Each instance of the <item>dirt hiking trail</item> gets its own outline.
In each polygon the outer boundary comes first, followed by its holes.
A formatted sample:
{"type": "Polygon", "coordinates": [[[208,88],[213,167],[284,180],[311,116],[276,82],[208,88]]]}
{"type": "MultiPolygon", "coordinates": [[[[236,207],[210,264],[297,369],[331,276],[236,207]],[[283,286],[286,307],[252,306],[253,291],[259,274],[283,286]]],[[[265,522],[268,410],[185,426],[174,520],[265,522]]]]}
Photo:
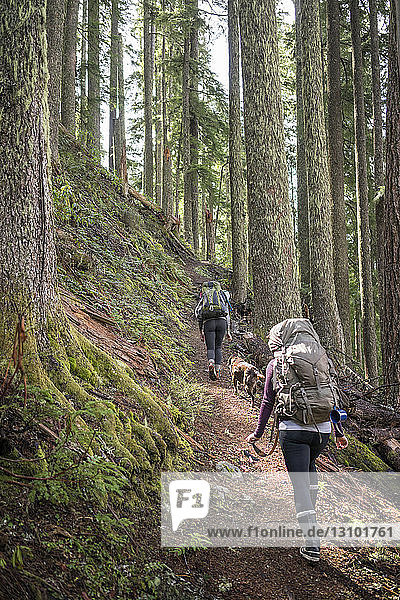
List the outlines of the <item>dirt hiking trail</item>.
{"type": "MultiPolygon", "coordinates": [[[[397,572],[378,559],[370,560],[372,549],[354,549],[322,548],[320,564],[310,564],[299,556],[298,548],[211,548],[207,550],[190,551],[179,566],[183,570],[189,568],[192,575],[200,572],[209,574],[215,581],[223,579],[232,583],[231,590],[224,593],[224,598],[231,600],[274,600],[349,599],[353,600],[400,599],[391,589],[390,581],[396,581],[397,572]],[[386,573],[386,581],[378,584],[375,577],[379,573],[386,573]],[[362,566],[355,570],[355,564],[362,566]]],[[[215,382],[209,381],[205,345],[200,337],[197,323],[192,314],[187,314],[190,326],[188,343],[194,348],[192,377],[206,388],[211,396],[212,406],[212,416],[206,414],[199,417],[196,424],[194,438],[207,452],[202,452],[194,446],[196,464],[199,471],[215,470],[218,461],[227,461],[237,466],[243,471],[280,471],[286,469],[279,445],[271,456],[253,463],[250,459],[243,456],[242,450],[247,448],[254,456],[254,452],[244,439],[255,429],[259,410],[260,392],[255,406],[252,410],[250,399],[238,397],[232,388],[227,361],[233,351],[235,339],[230,343],[225,339],[223,346],[223,365],[221,379],[215,382]]],[[[268,439],[270,430],[268,425],[263,441],[268,439]]],[[[198,291],[198,284],[193,289],[194,293],[198,291]]]]}

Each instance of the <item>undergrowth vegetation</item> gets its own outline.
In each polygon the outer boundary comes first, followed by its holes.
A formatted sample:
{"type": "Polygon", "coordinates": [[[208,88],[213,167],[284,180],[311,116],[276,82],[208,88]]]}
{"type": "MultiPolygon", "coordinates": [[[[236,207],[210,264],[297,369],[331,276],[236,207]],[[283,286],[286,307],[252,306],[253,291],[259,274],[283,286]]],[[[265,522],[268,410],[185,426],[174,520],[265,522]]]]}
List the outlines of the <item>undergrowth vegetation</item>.
{"type": "Polygon", "coordinates": [[[126,200],[120,192],[120,184],[104,169],[92,161],[86,154],[74,152],[65,138],[60,151],[65,165],[64,172],[53,179],[53,185],[58,233],[59,279],[61,286],[110,315],[129,338],[144,345],[149,351],[155,362],[166,370],[183,369],[187,366],[185,352],[179,334],[185,327],[181,314],[182,308],[189,299],[188,292],[190,281],[179,263],[180,259],[169,254],[164,248],[165,236],[158,222],[143,214],[143,207],[130,195],[126,200]]]}
{"type": "MultiPolygon", "coordinates": [[[[167,250],[167,236],[158,220],[134,199],[121,196],[119,183],[85,153],[76,142],[64,137],[61,149],[63,168],[52,180],[55,205],[59,278],[62,296],[106,317],[113,333],[151,358],[151,375],[142,370],[140,374],[105,349],[101,349],[73,327],[68,334],[55,332],[54,347],[60,338],[67,341],[51,359],[49,378],[41,385],[28,380],[27,396],[24,400],[22,381],[16,378],[0,398],[0,584],[9,599],[35,598],[74,599],[132,598],[141,589],[144,598],[159,598],[158,575],[149,566],[143,579],[143,567],[149,561],[148,549],[141,546],[149,532],[140,532],[139,515],[158,505],[160,469],[184,468],[192,451],[180,434],[181,430],[191,431],[194,420],[200,410],[207,410],[209,399],[202,389],[186,376],[190,364],[190,349],[187,345],[185,315],[186,307],[192,302],[189,277],[185,274],[182,261],[167,250]]],[[[192,588],[184,595],[183,584],[181,597],[207,597],[201,593],[191,596],[192,588]]],[[[152,514],[148,522],[158,523],[159,515],[152,514]]]]}

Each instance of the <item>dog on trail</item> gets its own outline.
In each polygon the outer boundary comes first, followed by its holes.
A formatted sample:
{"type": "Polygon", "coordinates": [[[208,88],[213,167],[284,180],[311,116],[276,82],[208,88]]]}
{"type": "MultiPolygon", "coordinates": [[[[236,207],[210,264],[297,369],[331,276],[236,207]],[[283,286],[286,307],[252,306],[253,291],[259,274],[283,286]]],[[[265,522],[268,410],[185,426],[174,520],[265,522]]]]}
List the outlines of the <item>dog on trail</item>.
{"type": "Polygon", "coordinates": [[[231,356],[229,360],[229,366],[232,379],[232,384],[237,394],[239,393],[239,384],[241,384],[251,399],[251,407],[254,409],[257,386],[258,382],[263,383],[265,382],[265,378],[258,370],[255,366],[247,362],[239,356],[231,356]]]}

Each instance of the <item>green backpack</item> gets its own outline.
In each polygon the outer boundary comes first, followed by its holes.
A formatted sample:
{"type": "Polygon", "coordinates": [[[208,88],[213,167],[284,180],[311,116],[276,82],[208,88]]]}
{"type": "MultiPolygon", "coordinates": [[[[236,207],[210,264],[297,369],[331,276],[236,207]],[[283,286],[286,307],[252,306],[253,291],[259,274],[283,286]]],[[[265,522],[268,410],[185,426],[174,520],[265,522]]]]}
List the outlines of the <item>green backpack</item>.
{"type": "Polygon", "coordinates": [[[210,282],[205,282],[202,287],[202,295],[201,293],[202,303],[201,312],[203,320],[225,317],[229,314],[228,302],[224,294],[218,281],[212,281],[210,282]]]}
{"type": "Polygon", "coordinates": [[[288,419],[307,425],[315,425],[329,420],[330,414],[334,407],[339,405],[340,394],[336,380],[336,373],[332,362],[321,345],[318,336],[311,323],[308,319],[289,319],[272,328],[270,336],[274,331],[282,342],[281,351],[275,352],[276,362],[274,367],[273,380],[274,388],[277,394],[275,411],[279,419],[283,420],[288,419]]]}

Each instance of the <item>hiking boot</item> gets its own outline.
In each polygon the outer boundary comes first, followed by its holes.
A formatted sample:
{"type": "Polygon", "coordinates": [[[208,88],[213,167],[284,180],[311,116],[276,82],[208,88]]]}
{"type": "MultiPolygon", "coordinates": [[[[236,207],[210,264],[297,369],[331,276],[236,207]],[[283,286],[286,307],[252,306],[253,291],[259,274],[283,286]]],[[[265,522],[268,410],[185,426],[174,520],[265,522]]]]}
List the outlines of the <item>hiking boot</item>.
{"type": "Polygon", "coordinates": [[[301,547],[300,550],[300,555],[304,557],[307,560],[311,562],[318,562],[320,559],[320,548],[318,547],[301,547]]]}
{"type": "Polygon", "coordinates": [[[215,366],[214,363],[210,363],[209,366],[209,376],[210,380],[214,381],[217,379],[217,375],[215,370],[215,366]]]}

